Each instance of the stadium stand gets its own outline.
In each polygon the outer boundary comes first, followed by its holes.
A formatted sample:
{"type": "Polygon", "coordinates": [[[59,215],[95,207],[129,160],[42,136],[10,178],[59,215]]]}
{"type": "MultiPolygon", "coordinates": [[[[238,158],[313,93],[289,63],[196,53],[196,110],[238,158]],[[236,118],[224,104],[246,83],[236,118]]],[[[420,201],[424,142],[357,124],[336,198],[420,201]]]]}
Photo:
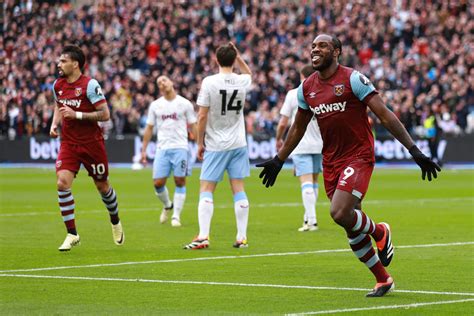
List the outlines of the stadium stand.
{"type": "MultiPolygon", "coordinates": [[[[455,135],[474,131],[474,56],[473,52],[474,8],[468,1],[353,1],[331,0],[301,1],[258,1],[248,0],[202,1],[100,0],[84,6],[81,1],[19,1],[5,0],[2,5],[0,52],[0,138],[12,139],[41,134],[48,135],[54,107],[51,88],[56,75],[56,62],[62,46],[67,43],[78,43],[89,56],[86,72],[101,83],[112,111],[112,120],[103,126],[109,137],[140,133],[146,122],[146,108],[158,95],[155,79],[159,74],[167,74],[175,82],[178,93],[191,100],[195,100],[202,79],[216,69],[212,53],[217,46],[230,40],[235,42],[256,74],[245,108],[248,132],[258,139],[267,139],[274,136],[280,107],[286,92],[299,84],[298,69],[309,61],[309,49],[315,34],[325,32],[337,35],[345,46],[340,63],[356,68],[371,78],[389,105],[411,133],[420,132],[431,107],[438,114],[440,128],[446,133],[455,135]]],[[[377,134],[384,134],[384,128],[374,120],[374,129],[377,134]]]]}

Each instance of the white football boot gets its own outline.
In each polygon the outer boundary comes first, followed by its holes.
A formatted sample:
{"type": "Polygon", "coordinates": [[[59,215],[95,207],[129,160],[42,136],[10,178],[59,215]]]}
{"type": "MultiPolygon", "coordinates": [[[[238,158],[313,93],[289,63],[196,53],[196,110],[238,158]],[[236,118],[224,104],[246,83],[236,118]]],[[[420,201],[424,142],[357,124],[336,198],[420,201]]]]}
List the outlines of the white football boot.
{"type": "Polygon", "coordinates": [[[168,208],[163,208],[162,212],[160,216],[160,223],[163,224],[168,220],[170,214],[173,209],[174,205],[172,203],[171,206],[168,208]]]}
{"type": "Polygon", "coordinates": [[[173,217],[171,221],[171,226],[174,227],[181,227],[181,223],[179,218],[175,217],[173,217]]]}
{"type": "Polygon", "coordinates": [[[316,224],[309,224],[305,223],[297,230],[300,232],[316,231],[318,230],[318,226],[316,222],[316,224]]]}
{"type": "Polygon", "coordinates": [[[117,245],[123,245],[125,240],[125,237],[123,229],[120,221],[115,225],[112,224],[112,232],[114,243],[117,245]]]}
{"type": "Polygon", "coordinates": [[[57,249],[60,251],[67,251],[71,250],[71,248],[77,245],[80,245],[80,236],[71,234],[68,233],[64,241],[60,247],[57,249]]]}

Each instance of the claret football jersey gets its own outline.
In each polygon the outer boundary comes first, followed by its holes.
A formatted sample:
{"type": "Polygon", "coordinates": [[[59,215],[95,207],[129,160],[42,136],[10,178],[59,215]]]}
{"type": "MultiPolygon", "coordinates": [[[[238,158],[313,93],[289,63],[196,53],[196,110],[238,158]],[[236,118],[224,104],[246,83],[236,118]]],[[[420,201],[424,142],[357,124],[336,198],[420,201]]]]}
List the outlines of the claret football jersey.
{"type": "Polygon", "coordinates": [[[351,68],[339,65],[334,75],[325,80],[320,78],[318,72],[314,73],[299,86],[297,94],[299,107],[304,110],[311,111],[317,119],[323,141],[323,164],[330,165],[357,159],[364,159],[374,162],[374,140],[369,123],[366,103],[374,94],[378,93],[369,79],[359,72],[351,68]]]}
{"type": "MultiPolygon", "coordinates": [[[[75,111],[82,112],[91,112],[96,111],[96,107],[101,104],[107,103],[99,84],[96,80],[82,74],[76,81],[69,84],[65,78],[60,78],[55,81],[53,85],[53,94],[58,107],[68,106],[75,111]]],[[[86,143],[103,140],[102,131],[97,122],[91,121],[72,119],[74,120],[66,120],[62,119],[61,140],[63,142],[83,144],[86,143]]]]}

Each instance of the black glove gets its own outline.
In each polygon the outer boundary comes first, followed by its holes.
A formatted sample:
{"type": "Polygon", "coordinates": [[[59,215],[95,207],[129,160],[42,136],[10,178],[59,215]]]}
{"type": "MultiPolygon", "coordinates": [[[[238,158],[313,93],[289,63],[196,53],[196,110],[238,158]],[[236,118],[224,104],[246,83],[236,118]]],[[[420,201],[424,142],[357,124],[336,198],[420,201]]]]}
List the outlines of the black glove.
{"type": "Polygon", "coordinates": [[[427,175],[428,177],[428,181],[431,181],[433,175],[433,178],[437,178],[437,172],[441,171],[441,170],[440,166],[422,153],[416,145],[414,145],[409,149],[409,153],[413,156],[413,158],[417,164],[418,164],[422,171],[422,179],[425,180],[425,176],[427,175]]]}
{"type": "Polygon", "coordinates": [[[262,183],[268,188],[269,186],[273,186],[277,177],[277,176],[281,169],[284,163],[284,161],[280,160],[278,156],[277,155],[272,159],[256,165],[256,167],[261,167],[265,168],[260,172],[259,178],[263,178],[263,179],[262,183]]]}

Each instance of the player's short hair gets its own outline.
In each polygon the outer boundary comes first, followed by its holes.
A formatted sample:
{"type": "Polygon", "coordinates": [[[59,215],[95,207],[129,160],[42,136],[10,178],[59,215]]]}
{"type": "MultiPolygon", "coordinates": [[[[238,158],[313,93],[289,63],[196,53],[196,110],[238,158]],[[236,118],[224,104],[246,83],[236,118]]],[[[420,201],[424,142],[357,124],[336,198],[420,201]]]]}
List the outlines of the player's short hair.
{"type": "Polygon", "coordinates": [[[336,36],[332,35],[331,37],[331,41],[334,49],[339,49],[340,52],[339,56],[343,55],[342,54],[342,44],[341,42],[336,36]]]}
{"type": "Polygon", "coordinates": [[[82,71],[85,64],[85,59],[86,61],[85,55],[81,48],[79,46],[75,45],[67,45],[62,49],[62,54],[66,55],[67,54],[70,58],[72,60],[77,61],[81,70],[82,71]]]}
{"type": "Polygon", "coordinates": [[[228,44],[224,45],[222,45],[217,48],[216,53],[217,60],[220,66],[223,67],[231,67],[234,63],[235,60],[237,56],[237,52],[234,47],[228,44]]]}
{"type": "Polygon", "coordinates": [[[305,65],[305,66],[301,68],[300,73],[301,74],[305,77],[303,78],[308,78],[311,74],[315,72],[315,70],[311,64],[307,65],[305,65]]]}

